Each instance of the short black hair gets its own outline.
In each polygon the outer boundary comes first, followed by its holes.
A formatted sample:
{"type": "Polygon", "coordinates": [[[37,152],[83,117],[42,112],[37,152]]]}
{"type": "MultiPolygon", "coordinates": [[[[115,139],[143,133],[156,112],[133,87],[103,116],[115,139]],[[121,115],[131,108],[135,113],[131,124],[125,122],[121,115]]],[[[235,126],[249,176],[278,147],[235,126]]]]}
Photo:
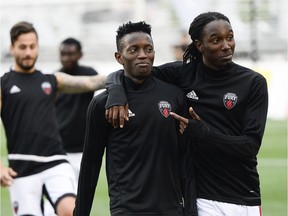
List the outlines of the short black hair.
{"type": "Polygon", "coordinates": [[[224,20],[230,23],[229,19],[224,15],[222,13],[216,12],[205,12],[207,13],[202,13],[195,18],[190,25],[189,32],[190,37],[192,41],[190,45],[187,48],[183,56],[183,60],[184,62],[196,60],[196,61],[200,61],[202,59],[202,55],[198,50],[196,46],[195,41],[196,40],[202,41],[204,36],[203,34],[203,30],[206,25],[211,22],[217,20],[224,20]]]}
{"type": "Polygon", "coordinates": [[[70,37],[68,38],[67,38],[61,42],[61,45],[75,45],[78,51],[81,52],[82,52],[82,46],[80,41],[74,38],[70,37]]]}
{"type": "Polygon", "coordinates": [[[144,21],[137,22],[133,23],[134,22],[129,21],[118,28],[116,32],[117,32],[116,38],[116,42],[117,52],[122,51],[123,47],[121,41],[121,39],[126,35],[135,32],[142,32],[146,33],[151,36],[151,25],[148,24],[144,21]]]}
{"type": "Polygon", "coordinates": [[[17,23],[11,28],[10,32],[10,36],[11,44],[13,45],[17,39],[21,34],[24,34],[32,32],[36,34],[37,39],[38,39],[38,35],[35,28],[34,28],[33,24],[30,23],[25,21],[22,21],[17,23]]]}

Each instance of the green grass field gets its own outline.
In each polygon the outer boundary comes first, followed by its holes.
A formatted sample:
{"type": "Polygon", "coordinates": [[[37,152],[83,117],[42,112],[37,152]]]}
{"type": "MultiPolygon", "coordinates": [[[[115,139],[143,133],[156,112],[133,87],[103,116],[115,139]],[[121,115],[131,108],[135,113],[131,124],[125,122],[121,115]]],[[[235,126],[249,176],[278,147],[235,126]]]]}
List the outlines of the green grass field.
{"type": "MultiPolygon", "coordinates": [[[[260,175],[262,195],[263,216],[287,216],[287,121],[273,121],[269,120],[267,124],[266,130],[262,146],[258,156],[259,162],[258,170],[260,175]]],[[[106,180],[103,167],[101,171],[99,182],[97,188],[92,210],[91,215],[96,216],[109,216],[109,203],[106,180]]],[[[12,216],[8,192],[6,188],[1,188],[0,205],[0,216],[12,216]]],[[[7,163],[5,145],[5,138],[2,127],[1,130],[1,161],[7,163]]]]}

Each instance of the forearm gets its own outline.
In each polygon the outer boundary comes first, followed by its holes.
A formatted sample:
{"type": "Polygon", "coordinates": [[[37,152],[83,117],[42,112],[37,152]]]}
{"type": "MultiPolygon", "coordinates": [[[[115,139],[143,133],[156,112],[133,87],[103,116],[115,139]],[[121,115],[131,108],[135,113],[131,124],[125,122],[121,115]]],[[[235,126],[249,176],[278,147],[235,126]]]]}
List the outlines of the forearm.
{"type": "MultiPolygon", "coordinates": [[[[127,102],[127,100],[125,92],[122,84],[123,82],[123,78],[124,74],[122,69],[117,71],[109,74],[107,78],[105,83],[105,87],[108,89],[109,95],[106,105],[106,109],[107,109],[113,106],[125,106],[127,102]]],[[[153,67],[152,71],[152,75],[156,77],[157,78],[169,83],[174,84],[177,76],[178,75],[182,65],[182,62],[172,62],[170,63],[165,64],[158,66],[160,67],[153,67]]]]}
{"type": "Polygon", "coordinates": [[[105,82],[105,87],[107,88],[109,95],[106,104],[106,109],[107,109],[114,106],[125,106],[125,105],[127,102],[126,94],[123,87],[122,82],[124,74],[123,75],[123,70],[120,70],[109,74],[105,82]]]}
{"type": "Polygon", "coordinates": [[[254,158],[258,153],[261,143],[263,133],[259,131],[258,133],[250,133],[239,135],[232,135],[222,134],[218,132],[211,130],[204,122],[200,121],[192,120],[190,119],[184,134],[192,140],[196,140],[196,143],[198,143],[199,147],[205,149],[205,151],[214,152],[230,155],[240,158],[254,158]]]}
{"type": "Polygon", "coordinates": [[[254,135],[248,136],[250,135],[233,136],[220,134],[212,131],[209,131],[206,137],[204,142],[208,149],[213,152],[213,151],[222,152],[223,154],[232,155],[238,158],[255,158],[258,153],[259,150],[261,145],[261,137],[254,135]]]}
{"type": "Polygon", "coordinates": [[[105,87],[105,83],[106,77],[105,75],[83,76],[73,76],[60,72],[56,72],[55,74],[57,81],[58,86],[58,90],[65,93],[78,93],[94,91],[101,89],[105,87]]]}
{"type": "Polygon", "coordinates": [[[93,98],[88,108],[87,112],[87,116],[86,131],[80,172],[77,196],[75,209],[73,214],[79,216],[85,215],[89,215],[93,201],[94,195],[100,172],[102,164],[102,159],[104,154],[105,144],[108,136],[107,131],[106,123],[104,115],[104,104],[102,105],[100,110],[96,108],[97,99],[93,98]]]}
{"type": "Polygon", "coordinates": [[[171,84],[177,85],[176,79],[180,72],[182,67],[182,62],[180,61],[176,61],[174,62],[170,62],[153,68],[152,72],[153,76],[163,81],[167,82],[171,84]]]}

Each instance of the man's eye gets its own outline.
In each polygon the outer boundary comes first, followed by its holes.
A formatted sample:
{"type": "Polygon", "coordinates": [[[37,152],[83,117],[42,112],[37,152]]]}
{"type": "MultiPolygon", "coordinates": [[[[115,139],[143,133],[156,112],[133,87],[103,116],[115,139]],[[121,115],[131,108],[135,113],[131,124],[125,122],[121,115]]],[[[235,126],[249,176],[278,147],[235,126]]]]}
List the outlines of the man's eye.
{"type": "Polygon", "coordinates": [[[234,36],[232,35],[228,37],[228,40],[231,40],[229,41],[233,40],[234,36]]]}
{"type": "Polygon", "coordinates": [[[152,53],[154,51],[153,48],[147,48],[146,51],[150,53],[152,53]]]}
{"type": "Polygon", "coordinates": [[[136,48],[133,48],[129,50],[131,53],[135,53],[136,52],[136,48]]]}

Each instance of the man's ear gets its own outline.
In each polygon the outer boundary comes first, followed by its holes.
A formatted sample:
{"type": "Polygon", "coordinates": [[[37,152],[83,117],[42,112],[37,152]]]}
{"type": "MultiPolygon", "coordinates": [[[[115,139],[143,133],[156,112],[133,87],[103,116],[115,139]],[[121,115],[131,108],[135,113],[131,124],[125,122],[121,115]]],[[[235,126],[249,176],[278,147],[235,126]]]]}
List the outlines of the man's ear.
{"type": "Polygon", "coordinates": [[[83,51],[79,52],[79,56],[78,59],[82,58],[83,54],[82,52],[83,51]]]}
{"type": "Polygon", "coordinates": [[[121,57],[122,56],[121,53],[117,52],[115,52],[114,55],[115,58],[119,64],[123,65],[124,64],[121,57]]]}
{"type": "Polygon", "coordinates": [[[202,43],[198,40],[196,38],[195,43],[195,45],[198,50],[198,51],[202,53],[202,43]]]}
{"type": "Polygon", "coordinates": [[[10,46],[10,52],[13,57],[14,55],[14,48],[12,44],[10,46]]]}

